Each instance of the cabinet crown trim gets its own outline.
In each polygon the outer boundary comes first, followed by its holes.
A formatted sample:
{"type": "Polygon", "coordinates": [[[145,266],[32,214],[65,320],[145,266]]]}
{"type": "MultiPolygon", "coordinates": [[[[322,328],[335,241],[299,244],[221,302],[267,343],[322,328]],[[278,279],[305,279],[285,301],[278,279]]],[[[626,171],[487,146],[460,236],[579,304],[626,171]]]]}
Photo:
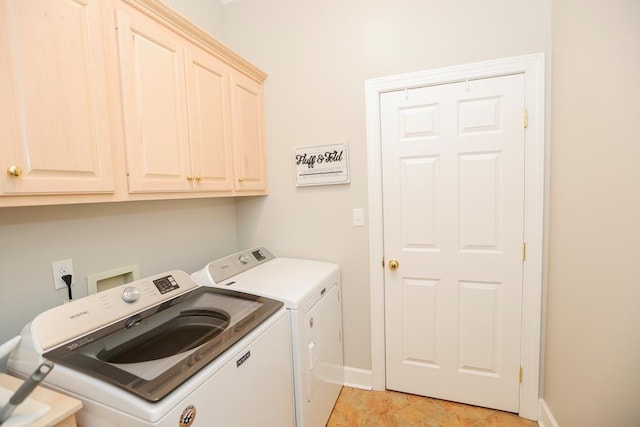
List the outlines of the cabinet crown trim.
{"type": "Polygon", "coordinates": [[[263,71],[243,58],[237,53],[167,5],[161,2],[154,0],[119,0],[122,2],[140,11],[150,18],[160,23],[201,48],[217,57],[227,64],[255,80],[259,83],[263,83],[267,79],[267,74],[263,71]]]}

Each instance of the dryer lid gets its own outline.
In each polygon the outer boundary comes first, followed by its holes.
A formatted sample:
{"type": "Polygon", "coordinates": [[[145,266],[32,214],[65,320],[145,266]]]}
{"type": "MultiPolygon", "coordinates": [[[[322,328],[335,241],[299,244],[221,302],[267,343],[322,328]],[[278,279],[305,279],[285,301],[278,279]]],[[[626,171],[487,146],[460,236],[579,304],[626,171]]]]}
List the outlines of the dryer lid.
{"type": "Polygon", "coordinates": [[[233,254],[211,262],[201,270],[193,273],[192,277],[199,285],[214,286],[251,293],[283,301],[288,309],[298,309],[310,302],[319,298],[340,280],[340,268],[338,264],[320,261],[294,258],[274,257],[266,248],[256,248],[233,254]]]}

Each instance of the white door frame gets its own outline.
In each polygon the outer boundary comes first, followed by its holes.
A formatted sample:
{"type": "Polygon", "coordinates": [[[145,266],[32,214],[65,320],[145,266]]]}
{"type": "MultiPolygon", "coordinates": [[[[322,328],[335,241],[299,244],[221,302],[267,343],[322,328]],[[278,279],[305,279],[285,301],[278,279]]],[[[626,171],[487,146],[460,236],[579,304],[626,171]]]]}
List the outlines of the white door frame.
{"type": "Polygon", "coordinates": [[[369,232],[372,383],[373,390],[385,390],[386,375],[385,371],[384,270],[381,266],[383,255],[383,214],[380,101],[380,93],[438,84],[442,84],[521,73],[525,76],[525,107],[528,112],[528,126],[525,136],[525,211],[524,240],[526,244],[526,261],[524,265],[522,323],[521,365],[523,369],[523,378],[520,388],[520,416],[536,420],[538,412],[540,365],[542,297],[544,245],[545,122],[545,74],[544,53],[521,56],[367,80],[365,84],[367,137],[369,232]]]}

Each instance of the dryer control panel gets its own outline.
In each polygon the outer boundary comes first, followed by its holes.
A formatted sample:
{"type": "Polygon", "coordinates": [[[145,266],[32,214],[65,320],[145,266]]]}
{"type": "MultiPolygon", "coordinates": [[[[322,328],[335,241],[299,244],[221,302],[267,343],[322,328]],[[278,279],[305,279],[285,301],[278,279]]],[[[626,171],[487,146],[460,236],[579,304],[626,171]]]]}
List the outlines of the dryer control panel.
{"type": "Polygon", "coordinates": [[[256,267],[275,258],[270,251],[263,247],[259,247],[233,254],[209,263],[206,267],[206,274],[216,283],[220,283],[229,278],[256,267]]]}

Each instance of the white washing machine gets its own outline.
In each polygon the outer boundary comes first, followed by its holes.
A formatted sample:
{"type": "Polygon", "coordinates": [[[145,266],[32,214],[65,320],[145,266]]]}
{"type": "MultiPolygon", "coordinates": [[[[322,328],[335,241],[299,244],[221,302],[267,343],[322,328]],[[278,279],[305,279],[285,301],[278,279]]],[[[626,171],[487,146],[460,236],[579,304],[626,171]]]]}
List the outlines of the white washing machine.
{"type": "Polygon", "coordinates": [[[201,270],[191,275],[198,284],[242,291],[282,301],[291,314],[292,352],[296,427],[324,427],[330,415],[344,382],[341,288],[340,268],[337,264],[293,258],[276,257],[265,248],[256,248],[233,254],[210,263],[201,270]]]}
{"type": "Polygon", "coordinates": [[[283,427],[295,425],[291,369],[289,312],[280,301],[229,290],[198,286],[186,272],[173,270],[79,299],[44,312],[24,328],[20,342],[9,358],[8,367],[11,374],[25,378],[45,359],[56,363],[44,385],[82,400],[84,406],[77,414],[78,425],[89,427],[143,427],[151,426],[176,427],[247,426],[283,427]]]}

